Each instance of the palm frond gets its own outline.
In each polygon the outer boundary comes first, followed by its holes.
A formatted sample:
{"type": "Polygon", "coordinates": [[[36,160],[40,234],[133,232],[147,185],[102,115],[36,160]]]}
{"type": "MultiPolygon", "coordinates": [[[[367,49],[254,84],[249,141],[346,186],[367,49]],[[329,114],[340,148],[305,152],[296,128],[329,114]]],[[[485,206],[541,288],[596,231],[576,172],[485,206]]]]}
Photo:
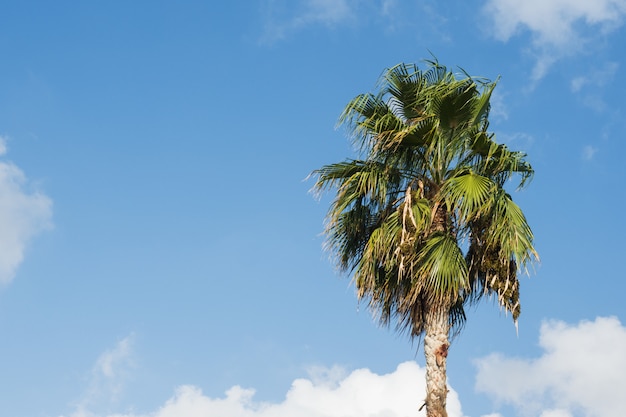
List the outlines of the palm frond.
{"type": "Polygon", "coordinates": [[[483,294],[496,293],[500,304],[506,311],[511,312],[515,322],[521,311],[519,296],[519,288],[518,271],[527,272],[527,265],[533,261],[538,261],[539,257],[532,244],[533,234],[521,210],[504,190],[500,190],[491,197],[490,203],[491,207],[490,212],[474,222],[473,229],[472,242],[466,258],[470,269],[470,277],[475,293],[467,297],[469,302],[474,302],[480,299],[483,294]]]}
{"type": "Polygon", "coordinates": [[[438,302],[446,300],[454,302],[458,299],[461,290],[469,288],[468,270],[465,258],[455,238],[447,233],[436,233],[427,240],[417,256],[420,262],[416,278],[422,282],[414,282],[415,286],[421,287],[426,294],[438,302]]]}
{"type": "Polygon", "coordinates": [[[474,217],[480,214],[490,196],[498,187],[490,178],[476,174],[472,171],[448,179],[445,183],[442,189],[442,194],[449,206],[459,214],[459,219],[463,222],[467,223],[474,217]]]}
{"type": "Polygon", "coordinates": [[[519,267],[526,271],[526,266],[531,262],[539,259],[538,255],[533,246],[533,233],[522,211],[518,205],[514,203],[509,194],[503,191],[501,191],[494,196],[494,209],[488,232],[489,234],[486,240],[492,246],[498,245],[501,249],[501,255],[506,254],[513,257],[519,267]]]}
{"type": "Polygon", "coordinates": [[[529,163],[525,160],[526,154],[522,152],[516,152],[510,151],[506,145],[496,143],[493,139],[493,135],[488,135],[486,132],[482,131],[475,134],[471,141],[470,148],[475,159],[475,164],[480,167],[480,171],[497,180],[501,187],[514,174],[519,174],[521,177],[518,188],[522,188],[534,176],[534,171],[529,163]]]}
{"type": "Polygon", "coordinates": [[[491,106],[490,102],[492,94],[499,80],[499,78],[493,82],[489,82],[483,83],[484,89],[480,95],[476,98],[475,98],[473,103],[474,107],[474,118],[471,125],[479,125],[486,124],[489,113],[491,106]]]}

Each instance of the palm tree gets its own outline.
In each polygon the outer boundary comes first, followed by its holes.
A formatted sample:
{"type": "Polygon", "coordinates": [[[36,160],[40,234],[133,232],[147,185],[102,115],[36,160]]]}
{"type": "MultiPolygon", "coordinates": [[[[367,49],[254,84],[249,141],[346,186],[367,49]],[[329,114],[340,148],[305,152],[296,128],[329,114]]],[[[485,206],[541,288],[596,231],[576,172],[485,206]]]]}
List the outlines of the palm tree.
{"type": "Polygon", "coordinates": [[[352,275],[359,299],[365,299],[383,325],[394,323],[399,331],[406,331],[423,343],[426,362],[426,409],[428,417],[446,417],[446,359],[451,338],[465,321],[465,307],[480,300],[486,295],[494,294],[502,308],[511,313],[516,326],[520,311],[518,272],[527,272],[527,265],[539,258],[533,246],[533,235],[524,215],[505,189],[506,182],[518,173],[520,189],[532,177],[533,171],[524,153],[511,151],[504,145],[496,143],[494,135],[488,132],[489,99],[497,83],[463,74],[457,76],[436,61],[426,61],[428,67],[424,72],[413,64],[400,64],[384,72],[375,93],[361,94],[349,102],[338,123],[348,126],[361,158],[324,166],[311,174],[317,177],[314,188],[318,194],[331,189],[337,192],[328,212],[325,231],[327,248],[334,256],[339,269],[352,275]]]}

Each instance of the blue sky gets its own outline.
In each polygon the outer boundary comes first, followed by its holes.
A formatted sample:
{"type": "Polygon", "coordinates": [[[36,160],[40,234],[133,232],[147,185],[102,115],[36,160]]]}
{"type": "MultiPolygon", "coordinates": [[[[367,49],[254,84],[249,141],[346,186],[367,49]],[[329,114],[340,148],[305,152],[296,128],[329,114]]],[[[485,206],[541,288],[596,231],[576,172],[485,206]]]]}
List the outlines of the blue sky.
{"type": "Polygon", "coordinates": [[[364,0],[132,1],[6,1],[0,7],[0,383],[0,415],[16,417],[323,417],[401,417],[418,415],[424,392],[422,352],[406,338],[374,324],[365,306],[359,306],[348,278],[337,275],[322,248],[322,228],[329,197],[316,201],[305,178],[314,169],[355,155],[343,131],[334,127],[344,105],[357,94],[372,90],[381,71],[400,62],[420,62],[432,53],[445,65],[492,79],[501,76],[493,102],[491,126],[499,141],[527,154],[537,173],[529,188],[515,195],[534,229],[541,262],[521,284],[522,308],[518,336],[511,321],[490,301],[471,311],[465,330],[454,342],[449,356],[450,417],[484,417],[617,417],[626,407],[626,318],[624,272],[625,133],[626,0],[478,0],[468,1],[364,0]]]}

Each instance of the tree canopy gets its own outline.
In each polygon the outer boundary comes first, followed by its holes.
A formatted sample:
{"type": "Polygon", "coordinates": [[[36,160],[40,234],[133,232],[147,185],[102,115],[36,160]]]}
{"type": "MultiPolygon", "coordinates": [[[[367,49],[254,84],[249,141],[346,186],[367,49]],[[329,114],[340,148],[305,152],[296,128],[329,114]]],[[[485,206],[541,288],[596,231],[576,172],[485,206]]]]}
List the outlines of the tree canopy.
{"type": "Polygon", "coordinates": [[[539,257],[533,246],[533,234],[521,209],[514,202],[507,188],[509,181],[517,177],[517,188],[523,188],[534,175],[524,153],[510,150],[506,145],[497,143],[494,134],[489,132],[490,99],[497,82],[470,76],[463,71],[458,75],[436,61],[427,61],[427,70],[422,70],[415,64],[400,64],[384,72],[374,92],[359,95],[349,102],[339,119],[340,125],[346,126],[359,154],[358,158],[327,165],[313,172],[316,177],[314,188],[319,193],[333,189],[336,193],[328,212],[325,230],[327,248],[333,255],[339,269],[352,275],[359,297],[366,300],[383,324],[394,322],[398,329],[417,337],[427,333],[434,315],[443,315],[446,350],[448,333],[466,321],[465,307],[480,300],[484,295],[495,294],[500,305],[511,314],[516,324],[520,311],[518,273],[539,257]]]}

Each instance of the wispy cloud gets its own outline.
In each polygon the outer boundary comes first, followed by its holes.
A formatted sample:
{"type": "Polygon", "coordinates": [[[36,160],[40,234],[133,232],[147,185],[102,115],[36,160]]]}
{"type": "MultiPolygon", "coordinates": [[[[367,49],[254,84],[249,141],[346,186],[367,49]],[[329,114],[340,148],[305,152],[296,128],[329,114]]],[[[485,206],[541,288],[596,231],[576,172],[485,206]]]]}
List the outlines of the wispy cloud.
{"type": "Polygon", "coordinates": [[[545,417],[563,417],[577,415],[611,417],[621,417],[626,407],[626,398],[621,394],[626,381],[626,329],[617,318],[609,317],[570,325],[560,321],[548,321],[541,327],[539,344],[544,352],[540,357],[533,359],[511,358],[501,354],[493,354],[478,361],[477,390],[488,394],[499,402],[512,404],[520,411],[545,417]]]}
{"type": "Polygon", "coordinates": [[[513,150],[518,151],[527,152],[532,146],[535,141],[534,137],[526,133],[520,132],[516,132],[514,133],[501,133],[496,136],[499,143],[504,143],[513,150]]]}
{"type": "Polygon", "coordinates": [[[267,0],[265,3],[265,11],[266,19],[264,32],[262,36],[262,42],[269,43],[282,39],[308,26],[315,25],[333,26],[349,21],[354,18],[355,9],[360,0],[307,0],[293,1],[267,0]]]}
{"type": "Polygon", "coordinates": [[[397,8],[398,4],[397,0],[383,0],[381,6],[381,12],[383,16],[389,16],[393,15],[395,9],[397,8]]]}
{"type": "Polygon", "coordinates": [[[81,398],[75,405],[75,410],[70,417],[87,417],[96,416],[92,410],[105,407],[110,404],[114,404],[118,401],[129,378],[134,365],[133,356],[133,345],[134,337],[132,334],[117,342],[113,348],[105,351],[96,360],[88,378],[86,389],[81,398]]]}
{"type": "Polygon", "coordinates": [[[554,63],[564,57],[583,52],[591,39],[608,34],[621,26],[626,16],[626,0],[527,0],[523,1],[513,0],[487,0],[484,10],[492,22],[491,33],[494,38],[506,42],[514,36],[527,32],[531,34],[531,51],[535,58],[535,65],[531,76],[534,81],[540,80],[554,63]]]}
{"type": "Polygon", "coordinates": [[[373,24],[384,31],[395,31],[401,28],[410,27],[437,33],[439,38],[449,38],[447,32],[443,29],[446,25],[447,19],[444,14],[438,13],[434,0],[427,0],[414,3],[395,0],[262,0],[262,14],[264,22],[264,27],[260,42],[264,44],[271,44],[288,38],[301,31],[317,27],[328,28],[335,28],[345,26],[360,27],[373,24]]]}
{"type": "Polygon", "coordinates": [[[614,79],[618,69],[619,69],[619,63],[615,62],[608,62],[603,65],[592,70],[587,74],[578,76],[572,79],[570,84],[572,92],[580,92],[585,87],[603,87],[608,84],[614,79]]]}
{"type": "Polygon", "coordinates": [[[598,151],[599,150],[595,147],[590,145],[586,145],[583,149],[582,155],[584,160],[589,160],[593,159],[593,158],[598,151]]]}
{"type": "Polygon", "coordinates": [[[497,120],[507,120],[509,116],[507,107],[505,101],[505,95],[499,89],[495,89],[492,94],[490,101],[491,108],[490,111],[490,117],[491,117],[497,120]]]}
{"type": "MultiPolygon", "coordinates": [[[[24,259],[25,251],[28,244],[33,238],[43,231],[52,228],[52,200],[34,187],[34,185],[16,165],[9,161],[0,161],[0,231],[0,285],[10,283],[15,276],[17,269],[24,259]]],[[[0,157],[4,157],[7,151],[6,138],[0,136],[0,157]]]]}
{"type": "Polygon", "coordinates": [[[580,95],[584,105],[598,113],[605,112],[609,107],[601,95],[603,88],[611,83],[614,79],[619,68],[619,64],[615,62],[608,62],[591,70],[587,74],[581,75],[573,78],[570,83],[570,88],[572,92],[580,95]]]}

